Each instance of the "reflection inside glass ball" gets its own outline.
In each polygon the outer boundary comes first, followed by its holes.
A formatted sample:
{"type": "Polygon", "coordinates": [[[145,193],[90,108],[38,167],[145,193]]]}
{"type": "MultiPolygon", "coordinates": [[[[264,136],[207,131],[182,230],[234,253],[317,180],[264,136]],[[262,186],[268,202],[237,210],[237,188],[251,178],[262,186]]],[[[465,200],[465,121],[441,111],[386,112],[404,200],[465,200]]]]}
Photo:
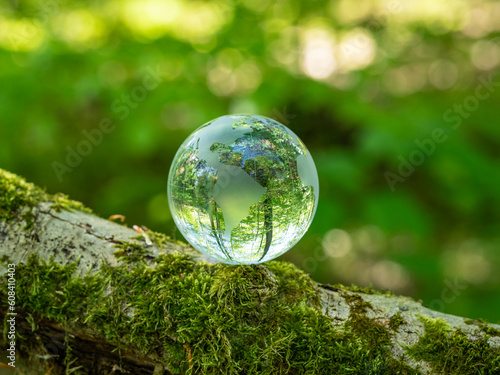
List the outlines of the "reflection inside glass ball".
{"type": "Polygon", "coordinates": [[[168,180],[168,190],[169,204],[175,223],[188,242],[199,251],[222,262],[230,264],[248,264],[266,262],[286,252],[298,242],[310,225],[317,206],[319,188],[317,172],[312,157],[300,139],[290,130],[276,121],[262,116],[250,115],[230,115],[218,118],[205,124],[192,133],[180,147],[172,163],[168,180]]]}

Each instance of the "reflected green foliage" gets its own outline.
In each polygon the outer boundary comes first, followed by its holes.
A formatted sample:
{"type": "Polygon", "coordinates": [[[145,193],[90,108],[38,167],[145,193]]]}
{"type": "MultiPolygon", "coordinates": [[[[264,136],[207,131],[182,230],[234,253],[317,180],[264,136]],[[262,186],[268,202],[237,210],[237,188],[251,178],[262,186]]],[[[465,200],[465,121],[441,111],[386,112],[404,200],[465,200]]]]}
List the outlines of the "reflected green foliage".
{"type": "Polygon", "coordinates": [[[339,282],[392,290],[411,295],[438,310],[499,322],[500,216],[500,171],[498,160],[500,133],[498,121],[500,45],[499,36],[500,14],[498,2],[424,1],[397,1],[393,2],[334,0],[327,2],[286,1],[254,1],[108,0],[100,2],[31,1],[0,4],[0,167],[24,176],[52,193],[62,191],[104,216],[124,213],[129,224],[141,224],[180,238],[169,212],[166,191],[167,171],[178,147],[191,132],[206,121],[230,113],[253,112],[277,119],[299,135],[312,153],[319,173],[321,195],[316,216],[307,235],[285,256],[321,282],[339,282]],[[391,190],[385,172],[393,173],[391,190]]]}
{"type": "Polygon", "coordinates": [[[295,134],[281,124],[267,117],[241,114],[220,117],[200,127],[183,142],[173,161],[169,175],[167,192],[172,215],[181,233],[199,251],[228,264],[249,264],[265,262],[282,255],[297,243],[310,225],[317,206],[319,191],[318,178],[313,160],[305,147],[295,134]]]}

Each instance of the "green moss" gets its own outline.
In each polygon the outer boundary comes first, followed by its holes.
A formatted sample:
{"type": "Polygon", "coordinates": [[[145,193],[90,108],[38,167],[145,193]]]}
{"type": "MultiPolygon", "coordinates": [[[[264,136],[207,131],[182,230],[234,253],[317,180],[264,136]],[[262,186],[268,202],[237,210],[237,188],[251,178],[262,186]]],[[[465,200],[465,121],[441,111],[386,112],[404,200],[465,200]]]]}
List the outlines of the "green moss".
{"type": "Polygon", "coordinates": [[[466,319],[464,322],[471,325],[475,325],[479,327],[481,331],[490,336],[500,336],[500,330],[495,328],[490,325],[485,321],[482,319],[478,319],[474,320],[470,319],[466,319]]]}
{"type": "Polygon", "coordinates": [[[367,302],[357,294],[351,293],[342,292],[341,295],[344,299],[346,303],[350,305],[351,311],[351,315],[356,314],[362,314],[367,312],[367,309],[373,309],[372,305],[368,302],[367,302]]]}
{"type": "Polygon", "coordinates": [[[341,294],[349,305],[351,310],[349,318],[346,323],[348,329],[352,331],[355,335],[363,337],[369,349],[372,351],[382,347],[386,348],[390,342],[390,332],[374,319],[366,317],[367,310],[372,308],[371,304],[363,300],[359,295],[346,293],[341,294]]]}
{"type": "MultiPolygon", "coordinates": [[[[103,264],[98,274],[74,277],[75,265],[61,266],[53,261],[45,262],[32,255],[26,263],[17,266],[18,301],[22,301],[23,309],[37,318],[47,318],[59,322],[69,329],[78,329],[83,324],[99,333],[119,347],[133,347],[145,353],[165,349],[168,354],[164,359],[171,373],[236,374],[394,374],[413,374],[418,373],[403,362],[392,359],[389,350],[390,331],[380,323],[363,315],[371,306],[359,296],[345,292],[344,296],[351,306],[351,316],[343,327],[335,327],[329,318],[322,313],[316,297],[316,287],[310,277],[292,265],[284,262],[270,262],[265,265],[233,266],[221,264],[212,265],[194,260],[191,256],[179,253],[162,255],[149,267],[144,260],[145,252],[138,244],[124,243],[118,250],[119,266],[113,267],[103,264]]],[[[46,363],[48,369],[56,359],[49,358],[46,363]]],[[[0,295],[7,291],[1,285],[0,295]]],[[[76,361],[71,363],[72,368],[79,365],[76,361]]],[[[26,340],[25,345],[35,345],[26,340]]]]}
{"type": "Polygon", "coordinates": [[[417,360],[423,359],[430,364],[436,373],[455,374],[500,374],[500,350],[497,348],[492,348],[488,343],[488,335],[475,341],[467,339],[466,335],[459,329],[454,331],[443,319],[434,319],[427,317],[421,316],[420,319],[424,325],[425,332],[414,346],[407,348],[408,353],[417,360]]]}
{"type": "Polygon", "coordinates": [[[102,295],[105,282],[100,276],[74,276],[76,268],[76,262],[66,266],[62,266],[53,261],[47,263],[39,261],[35,254],[28,258],[27,263],[19,266],[19,272],[16,268],[16,280],[17,300],[21,302],[24,297],[29,296],[29,308],[34,314],[42,312],[44,317],[60,321],[69,320],[78,321],[81,315],[88,311],[93,301],[102,295]]]}
{"type": "Polygon", "coordinates": [[[20,218],[26,222],[26,230],[32,229],[34,221],[33,209],[39,202],[53,202],[52,208],[58,211],[63,209],[70,210],[78,210],[90,213],[91,211],[78,202],[70,200],[68,197],[62,194],[50,195],[43,190],[31,183],[26,182],[23,178],[4,170],[0,169],[0,221],[9,221],[20,218]]]}
{"type": "Polygon", "coordinates": [[[317,306],[319,302],[317,290],[317,284],[304,272],[292,264],[287,262],[272,261],[266,263],[265,267],[271,271],[277,278],[279,285],[279,290],[283,291],[282,295],[291,300],[299,301],[304,299],[312,303],[317,306]]]}
{"type": "Polygon", "coordinates": [[[392,329],[390,330],[396,331],[398,330],[400,326],[407,323],[401,316],[399,313],[397,313],[391,317],[388,323],[388,326],[392,329]]]}
{"type": "Polygon", "coordinates": [[[162,233],[152,231],[148,231],[147,233],[150,239],[159,247],[163,247],[169,243],[172,243],[173,241],[170,236],[168,236],[162,233]]]}
{"type": "Polygon", "coordinates": [[[80,202],[72,200],[66,195],[58,193],[54,195],[48,195],[46,200],[55,203],[50,207],[61,213],[62,210],[73,211],[80,211],[85,212],[91,214],[92,210],[86,207],[80,202]]]}
{"type": "Polygon", "coordinates": [[[486,324],[482,324],[484,325],[481,325],[481,330],[486,334],[490,336],[500,336],[500,330],[490,326],[486,324]]]}
{"type": "Polygon", "coordinates": [[[114,256],[126,263],[134,263],[143,260],[145,256],[148,252],[138,243],[130,242],[125,241],[114,245],[118,249],[114,251],[114,256]]]}
{"type": "Polygon", "coordinates": [[[332,289],[345,290],[350,291],[356,293],[370,294],[381,295],[387,296],[394,295],[394,292],[389,290],[385,291],[379,291],[374,289],[371,285],[368,287],[362,287],[354,285],[347,286],[342,284],[335,284],[331,285],[322,285],[322,286],[327,288],[328,289],[332,289]]]}

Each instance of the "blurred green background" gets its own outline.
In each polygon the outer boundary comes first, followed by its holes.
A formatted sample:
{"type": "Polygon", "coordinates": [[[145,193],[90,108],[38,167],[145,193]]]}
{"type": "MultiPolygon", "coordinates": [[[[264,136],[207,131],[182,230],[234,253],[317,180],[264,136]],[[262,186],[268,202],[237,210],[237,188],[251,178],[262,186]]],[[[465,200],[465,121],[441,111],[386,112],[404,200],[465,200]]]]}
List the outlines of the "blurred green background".
{"type": "Polygon", "coordinates": [[[12,0],[0,3],[0,167],[19,174],[52,192],[63,192],[93,208],[100,215],[124,214],[129,225],[140,224],[179,238],[167,207],[166,182],[169,166],[179,145],[195,128],[216,117],[230,113],[249,112],[269,116],[287,125],[304,141],[314,157],[320,177],[320,201],[313,225],[297,246],[282,257],[298,265],[320,282],[370,285],[410,296],[437,310],[500,323],[500,110],[500,74],[500,3],[495,1],[425,0],[365,0],[301,1],[243,0],[227,1],[136,0],[72,1],[12,0]],[[112,122],[106,134],[99,130],[102,120],[112,122]]]}

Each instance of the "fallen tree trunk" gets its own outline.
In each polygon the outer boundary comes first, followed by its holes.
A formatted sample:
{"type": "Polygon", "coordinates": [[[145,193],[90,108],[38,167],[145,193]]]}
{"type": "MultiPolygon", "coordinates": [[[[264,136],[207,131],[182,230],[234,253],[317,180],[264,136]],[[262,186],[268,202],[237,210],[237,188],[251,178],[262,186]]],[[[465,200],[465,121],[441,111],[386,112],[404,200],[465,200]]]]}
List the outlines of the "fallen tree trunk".
{"type": "Polygon", "coordinates": [[[2,279],[0,290],[0,316],[5,325],[0,343],[3,352],[9,348],[11,320],[15,318],[15,361],[7,361],[23,369],[23,373],[44,374],[168,374],[172,373],[255,374],[305,373],[310,374],[426,374],[430,373],[469,374],[500,374],[500,326],[432,311],[409,298],[355,287],[319,285],[290,263],[272,261],[263,265],[233,266],[213,263],[185,244],[173,241],[164,235],[148,231],[144,236],[129,228],[97,217],[80,204],[60,195],[51,196],[17,176],[0,170],[0,252],[2,279]],[[9,298],[9,285],[15,285],[15,298],[9,298]]]}

